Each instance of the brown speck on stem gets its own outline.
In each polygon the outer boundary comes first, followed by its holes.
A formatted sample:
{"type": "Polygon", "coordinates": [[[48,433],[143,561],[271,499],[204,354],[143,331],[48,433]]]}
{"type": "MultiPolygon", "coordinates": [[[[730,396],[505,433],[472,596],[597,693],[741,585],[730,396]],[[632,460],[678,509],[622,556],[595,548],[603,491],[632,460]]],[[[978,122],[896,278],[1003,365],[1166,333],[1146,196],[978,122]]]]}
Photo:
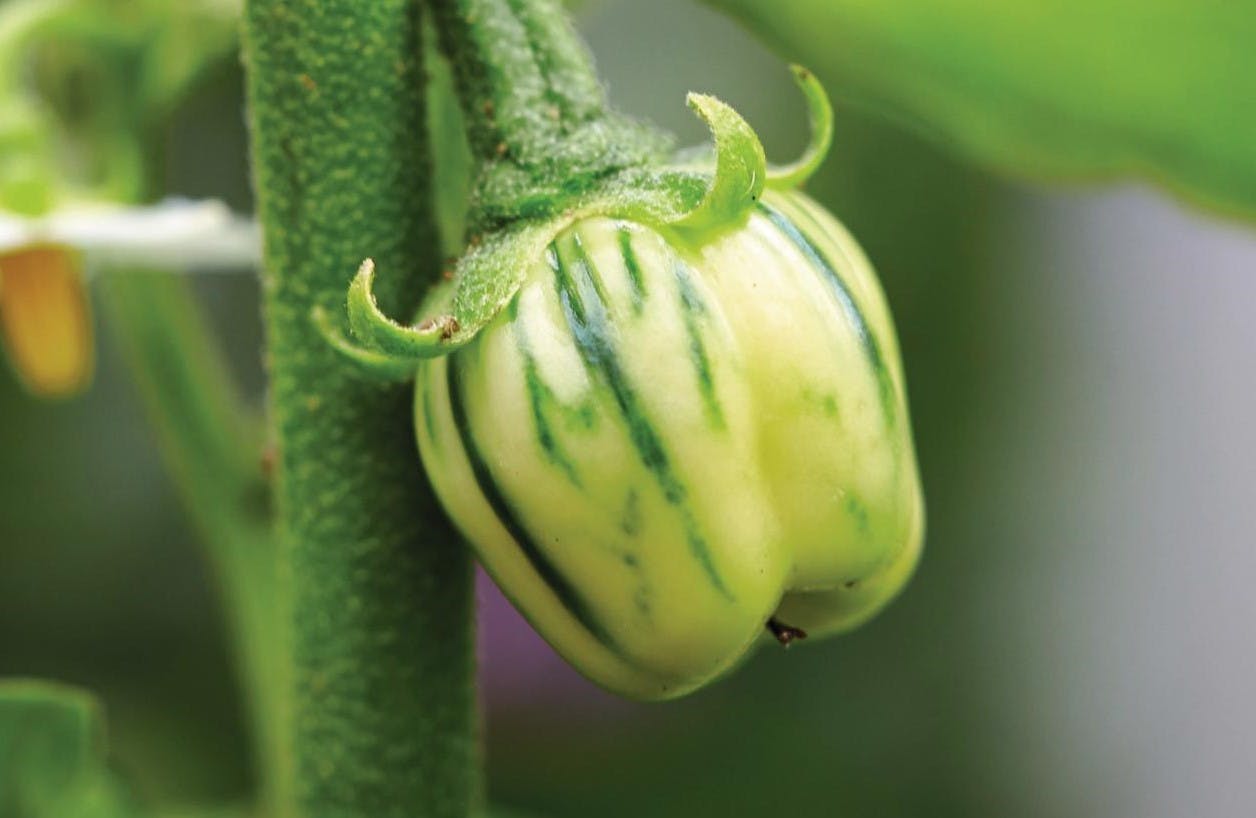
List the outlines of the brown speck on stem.
{"type": "Polygon", "coordinates": [[[788,625],[779,621],[774,617],[768,620],[766,627],[783,647],[788,648],[792,642],[807,638],[806,632],[800,628],[788,625]]]}
{"type": "Polygon", "coordinates": [[[318,86],[315,80],[308,74],[302,72],[298,78],[302,86],[308,91],[312,92],[317,90],[318,86]]]}
{"type": "Polygon", "coordinates": [[[496,155],[500,157],[505,155],[508,149],[507,143],[503,141],[497,144],[495,148],[496,155]]]}
{"type": "Polygon", "coordinates": [[[263,447],[260,458],[260,467],[261,473],[264,479],[269,480],[273,478],[276,471],[278,458],[278,451],[277,446],[273,443],[268,443],[263,447]]]}
{"type": "Polygon", "coordinates": [[[482,110],[485,116],[491,118],[495,115],[495,107],[492,99],[483,101],[482,110]]]}

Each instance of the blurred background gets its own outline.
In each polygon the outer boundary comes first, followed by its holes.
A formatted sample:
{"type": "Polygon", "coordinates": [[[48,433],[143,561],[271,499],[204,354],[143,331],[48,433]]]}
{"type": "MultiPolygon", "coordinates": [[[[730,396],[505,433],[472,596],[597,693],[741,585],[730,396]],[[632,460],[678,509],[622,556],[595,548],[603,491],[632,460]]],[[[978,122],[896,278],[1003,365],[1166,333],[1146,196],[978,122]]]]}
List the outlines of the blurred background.
{"type": "MultiPolygon", "coordinates": [[[[881,272],[900,330],[929,511],[924,564],[904,595],[873,623],[837,641],[760,654],[727,680],[684,701],[638,706],[606,696],[566,668],[489,587],[482,586],[484,740],[493,799],[547,816],[1071,816],[1239,816],[1256,811],[1256,593],[1256,271],[1256,230],[1185,208],[1145,185],[1045,188],[990,177],[872,110],[839,107],[834,151],[809,189],[851,227],[881,272]]],[[[7,376],[0,379],[0,674],[49,676],[93,688],[105,701],[116,760],[148,796],[183,801],[243,800],[249,788],[247,744],[212,581],[166,477],[107,327],[102,327],[100,371],[88,396],[60,406],[33,402],[7,376]]],[[[686,90],[712,91],[728,100],[758,129],[772,158],[791,158],[805,142],[806,114],[782,63],[728,20],[691,2],[601,0],[583,5],[580,19],[618,106],[698,142],[705,132],[683,105],[686,90]]],[[[167,138],[168,189],[250,208],[239,72],[228,67],[185,108],[167,138]]],[[[256,280],[249,275],[203,275],[195,283],[252,395],[263,401],[256,280]]]]}

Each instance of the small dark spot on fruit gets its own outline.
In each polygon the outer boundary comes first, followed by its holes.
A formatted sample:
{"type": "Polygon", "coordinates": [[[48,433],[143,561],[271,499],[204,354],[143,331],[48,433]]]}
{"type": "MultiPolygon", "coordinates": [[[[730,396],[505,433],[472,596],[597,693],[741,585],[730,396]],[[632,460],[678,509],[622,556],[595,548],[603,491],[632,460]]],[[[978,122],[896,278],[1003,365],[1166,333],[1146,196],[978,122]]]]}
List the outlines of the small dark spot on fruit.
{"type": "Polygon", "coordinates": [[[807,638],[807,634],[803,629],[788,625],[773,617],[766,624],[767,628],[782,646],[788,648],[795,641],[807,638]]]}

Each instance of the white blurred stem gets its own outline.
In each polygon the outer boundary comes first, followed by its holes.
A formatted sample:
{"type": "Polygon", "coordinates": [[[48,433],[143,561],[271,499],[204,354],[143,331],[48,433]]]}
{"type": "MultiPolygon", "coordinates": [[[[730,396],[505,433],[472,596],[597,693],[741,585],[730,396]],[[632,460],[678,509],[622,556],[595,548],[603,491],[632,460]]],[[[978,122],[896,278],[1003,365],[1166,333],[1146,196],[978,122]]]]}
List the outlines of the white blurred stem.
{"type": "Polygon", "coordinates": [[[260,234],[255,221],[232,212],[222,201],[169,199],[152,206],[131,206],[92,204],[66,206],[42,217],[30,218],[0,213],[0,253],[34,244],[57,244],[75,248],[83,257],[86,270],[92,272],[121,268],[165,269],[178,272],[255,270],[260,262],[260,234]]]}

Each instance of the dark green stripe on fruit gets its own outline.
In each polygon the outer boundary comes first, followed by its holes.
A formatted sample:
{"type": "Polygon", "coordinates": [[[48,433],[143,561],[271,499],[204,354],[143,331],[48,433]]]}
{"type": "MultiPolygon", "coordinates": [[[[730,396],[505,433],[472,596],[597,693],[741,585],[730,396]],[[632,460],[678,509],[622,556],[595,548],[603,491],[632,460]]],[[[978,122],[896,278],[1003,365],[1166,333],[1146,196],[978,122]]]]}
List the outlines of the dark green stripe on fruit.
{"type": "Polygon", "coordinates": [[[461,368],[463,353],[455,353],[447,357],[447,380],[449,400],[455,426],[471,467],[477,486],[499,521],[517,545],[535,572],[569,614],[596,639],[611,650],[618,652],[613,638],[594,614],[588,602],[533,540],[513,507],[503,494],[492,474],[476,442],[466,410],[463,378],[461,368]]]}
{"type": "Polygon", "coordinates": [[[639,497],[636,489],[629,489],[625,501],[624,508],[621,518],[620,527],[623,532],[631,538],[637,537],[642,528],[642,523],[639,497]]]}
{"type": "Polygon", "coordinates": [[[715,429],[724,429],[724,417],[716,394],[709,357],[701,335],[700,320],[707,312],[706,306],[694,283],[689,267],[677,255],[673,262],[673,269],[678,285],[678,292],[682,308],[682,317],[688,338],[690,359],[694,365],[707,419],[715,429]]]}
{"type": "Polygon", "coordinates": [[[563,471],[570,481],[577,486],[582,486],[577,470],[556,437],[545,410],[546,404],[557,401],[548,386],[541,378],[535,357],[532,352],[524,323],[518,319],[519,298],[517,296],[510,304],[509,315],[517,349],[523,360],[523,373],[538,444],[548,461],[563,471]]]}
{"type": "Polygon", "coordinates": [[[617,231],[617,236],[620,253],[632,286],[632,303],[634,315],[641,315],[644,309],[646,294],[644,281],[639,262],[632,244],[632,235],[630,231],[622,227],[617,231]]]}
{"type": "Polygon", "coordinates": [[[847,514],[854,523],[859,533],[864,536],[868,535],[870,528],[870,516],[868,508],[860,499],[853,495],[848,495],[844,504],[847,514]]]}
{"type": "Polygon", "coordinates": [[[586,367],[609,387],[628,429],[630,439],[643,463],[655,478],[665,498],[681,515],[690,549],[715,588],[729,600],[734,599],[715,566],[712,556],[688,505],[688,492],[674,472],[668,455],[660,437],[644,413],[640,399],[629,383],[613,343],[613,333],[608,321],[605,302],[600,295],[592,265],[577,236],[573,236],[575,278],[570,274],[557,247],[552,244],[546,254],[554,274],[560,302],[570,330],[586,367]]]}
{"type": "Polygon", "coordinates": [[[867,323],[844,280],[819,246],[788,217],[775,208],[760,202],[758,208],[802,253],[829,286],[849,323],[854,329],[876,374],[881,403],[889,426],[893,427],[896,421],[896,405],[894,387],[877,340],[867,323]]]}

